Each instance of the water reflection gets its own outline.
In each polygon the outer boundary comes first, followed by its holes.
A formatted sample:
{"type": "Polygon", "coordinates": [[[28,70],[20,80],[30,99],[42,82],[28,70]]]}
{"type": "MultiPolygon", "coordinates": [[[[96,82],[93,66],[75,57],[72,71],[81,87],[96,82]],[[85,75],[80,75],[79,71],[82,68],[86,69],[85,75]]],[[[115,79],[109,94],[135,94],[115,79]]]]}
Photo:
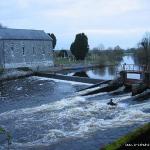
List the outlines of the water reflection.
{"type": "MultiPolygon", "coordinates": [[[[84,70],[76,72],[68,73],[67,75],[71,76],[86,77],[90,78],[99,79],[110,80],[115,78],[117,73],[117,70],[118,72],[121,68],[120,66],[125,63],[128,64],[135,64],[135,60],[133,56],[133,55],[130,54],[130,55],[125,56],[121,58],[119,64],[116,66],[103,67],[88,69],[89,70],[84,70]]],[[[135,77],[137,76],[135,75],[134,75],[135,77]]],[[[136,67],[138,66],[133,66],[136,67]]]]}
{"type": "Polygon", "coordinates": [[[117,67],[115,66],[110,66],[109,68],[108,66],[108,71],[109,75],[115,75],[117,70],[117,67]]]}
{"type": "Polygon", "coordinates": [[[101,67],[99,68],[95,68],[87,70],[77,72],[73,73],[69,73],[68,75],[70,76],[74,76],[83,77],[97,79],[105,79],[103,80],[107,79],[110,80],[108,79],[113,79],[113,76],[114,78],[116,72],[114,71],[116,71],[116,67],[101,67]]]}
{"type": "Polygon", "coordinates": [[[106,67],[100,67],[102,68],[98,68],[92,69],[92,72],[96,75],[104,76],[106,73],[106,67]]]}

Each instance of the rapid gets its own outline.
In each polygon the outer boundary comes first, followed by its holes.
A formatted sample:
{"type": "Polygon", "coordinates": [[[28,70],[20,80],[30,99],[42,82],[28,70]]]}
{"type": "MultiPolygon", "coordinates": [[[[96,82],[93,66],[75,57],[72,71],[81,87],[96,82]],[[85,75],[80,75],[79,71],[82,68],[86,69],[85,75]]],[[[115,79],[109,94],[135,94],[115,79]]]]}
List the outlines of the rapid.
{"type": "MultiPolygon", "coordinates": [[[[1,85],[0,112],[0,125],[12,134],[12,143],[9,149],[16,150],[40,149],[45,150],[78,150],[82,149],[91,150],[96,150],[122,136],[143,124],[150,121],[150,100],[145,100],[141,102],[133,101],[133,99],[130,92],[118,94],[113,94],[113,92],[107,92],[86,96],[80,96],[84,93],[94,90],[95,89],[89,89],[78,92],[81,89],[88,87],[90,85],[79,83],[67,82],[39,77],[30,77],[28,78],[5,82],[1,85]],[[106,104],[112,97],[117,106],[110,106],[106,104]]],[[[6,150],[7,144],[5,141],[0,144],[0,150],[6,150]]]]}

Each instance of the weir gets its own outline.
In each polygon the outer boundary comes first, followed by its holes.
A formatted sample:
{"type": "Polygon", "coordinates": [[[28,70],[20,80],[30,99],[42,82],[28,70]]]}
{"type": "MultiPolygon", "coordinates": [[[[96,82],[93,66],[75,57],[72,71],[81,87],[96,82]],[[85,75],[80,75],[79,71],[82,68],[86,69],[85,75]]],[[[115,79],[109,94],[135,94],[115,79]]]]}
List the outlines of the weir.
{"type": "Polygon", "coordinates": [[[138,84],[143,82],[146,86],[150,88],[150,66],[146,65],[141,65],[137,66],[133,64],[126,64],[122,65],[122,71],[120,73],[124,81],[124,84],[127,86],[132,86],[134,84],[138,84]],[[134,79],[128,78],[128,74],[139,74],[140,76],[140,78],[138,79],[134,79]]]}
{"type": "MultiPolygon", "coordinates": [[[[92,88],[85,91],[81,91],[80,93],[76,93],[76,87],[72,84],[61,81],[57,82],[51,81],[52,78],[65,80],[85,82],[85,78],[81,78],[75,77],[71,77],[60,75],[39,73],[35,76],[21,80],[11,81],[5,83],[2,89],[6,90],[1,96],[7,96],[7,101],[1,101],[0,110],[0,121],[4,128],[8,129],[13,134],[13,138],[11,148],[14,149],[39,149],[56,149],[60,147],[63,150],[75,148],[76,149],[80,149],[80,145],[83,145],[82,149],[86,149],[95,150],[97,147],[100,148],[100,143],[107,144],[122,136],[136,128],[142,124],[149,121],[150,115],[148,111],[149,110],[150,102],[139,103],[133,102],[133,98],[130,93],[120,93],[116,95],[112,95],[110,92],[106,93],[106,92],[85,96],[80,96],[87,92],[93,92],[92,88]],[[114,109],[107,104],[112,97],[117,105],[114,109]],[[46,77],[51,79],[37,77],[37,76],[46,77]],[[40,138],[36,136],[40,134],[40,138]]],[[[105,84],[106,81],[92,79],[90,83],[97,83],[96,85],[92,85],[93,87],[100,85],[98,88],[104,88],[101,84],[105,84]]],[[[0,149],[6,149],[6,145],[4,142],[0,147],[0,149]]],[[[78,83],[80,88],[83,88],[82,84],[78,83]]],[[[86,77],[88,84],[90,80],[86,77]]]]}
{"type": "Polygon", "coordinates": [[[60,74],[39,72],[35,73],[36,76],[49,78],[62,80],[79,82],[86,83],[95,84],[79,91],[77,92],[83,91],[89,89],[94,89],[93,90],[89,92],[82,95],[91,95],[102,92],[108,92],[113,91],[124,85],[128,88],[129,88],[131,92],[132,89],[132,95],[135,95],[141,93],[150,87],[150,77],[149,68],[148,66],[140,65],[142,66],[137,66],[130,64],[125,64],[121,66],[121,71],[118,73],[121,75],[117,78],[111,81],[111,80],[92,79],[85,77],[70,76],[62,75],[60,74]],[[139,74],[141,78],[137,79],[133,79],[128,77],[128,74],[139,74]],[[101,87],[101,85],[106,85],[103,87],[101,87]],[[94,88],[98,87],[95,90],[94,88]]]}
{"type": "MultiPolygon", "coordinates": [[[[100,87],[101,88],[86,94],[93,94],[101,92],[107,92],[115,90],[120,87],[124,85],[127,87],[131,87],[129,89],[131,90],[132,88],[132,95],[134,95],[138,94],[142,92],[148,88],[150,88],[150,67],[148,66],[140,65],[142,66],[137,66],[130,64],[125,64],[121,66],[121,71],[119,72],[120,76],[116,79],[112,80],[113,81],[109,80],[95,79],[85,77],[69,76],[54,73],[40,72],[33,72],[21,75],[14,77],[10,77],[5,79],[5,80],[9,80],[27,77],[33,76],[44,77],[54,79],[69,81],[79,82],[83,83],[94,84],[84,89],[81,89],[80,91],[88,89],[91,89],[96,87],[100,87]],[[141,78],[137,79],[132,79],[128,77],[128,74],[139,74],[141,78]],[[99,85],[107,85],[103,87],[102,87],[99,85]]],[[[1,80],[4,81],[4,79],[1,80]]]]}
{"type": "Polygon", "coordinates": [[[44,77],[56,79],[63,80],[72,81],[86,83],[93,84],[97,84],[98,83],[107,81],[108,80],[94,79],[83,77],[68,76],[64,75],[57,74],[47,73],[42,73],[38,72],[34,74],[36,75],[34,76],[44,77]]]}

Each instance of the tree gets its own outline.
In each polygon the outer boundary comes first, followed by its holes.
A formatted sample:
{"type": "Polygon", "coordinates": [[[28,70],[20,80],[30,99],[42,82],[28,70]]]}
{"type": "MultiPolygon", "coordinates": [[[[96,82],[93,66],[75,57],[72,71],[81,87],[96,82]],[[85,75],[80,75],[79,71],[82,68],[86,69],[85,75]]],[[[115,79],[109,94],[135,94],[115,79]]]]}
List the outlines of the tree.
{"type": "Polygon", "coordinates": [[[5,28],[7,27],[3,26],[0,22],[0,28],[5,28]]]}
{"type": "Polygon", "coordinates": [[[89,49],[88,40],[87,36],[83,33],[80,33],[76,35],[75,40],[72,44],[71,43],[70,49],[73,55],[75,56],[76,60],[84,60],[87,53],[88,53],[89,49]]]}
{"type": "Polygon", "coordinates": [[[114,47],[114,50],[122,50],[119,45],[118,45],[114,47]]]}
{"type": "Polygon", "coordinates": [[[60,57],[64,57],[62,58],[68,57],[68,54],[66,50],[60,50],[59,54],[57,55],[60,57]]]}
{"type": "Polygon", "coordinates": [[[142,48],[143,53],[145,61],[146,66],[147,65],[150,64],[150,57],[149,59],[150,55],[150,33],[147,32],[141,41],[140,44],[142,48]]]}
{"type": "Polygon", "coordinates": [[[55,48],[57,40],[55,35],[52,33],[50,34],[49,32],[48,35],[52,38],[53,42],[52,41],[53,50],[55,48]]]}

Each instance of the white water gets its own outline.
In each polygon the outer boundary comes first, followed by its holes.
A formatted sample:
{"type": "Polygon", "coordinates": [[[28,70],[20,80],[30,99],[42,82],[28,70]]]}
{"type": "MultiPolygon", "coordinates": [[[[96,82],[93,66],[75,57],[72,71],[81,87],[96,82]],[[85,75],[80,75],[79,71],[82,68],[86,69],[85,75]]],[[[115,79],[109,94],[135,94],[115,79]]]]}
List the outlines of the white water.
{"type": "MultiPolygon", "coordinates": [[[[79,96],[80,95],[86,91],[82,91],[83,92],[77,93],[72,97],[64,98],[55,102],[53,102],[39,106],[19,109],[15,110],[8,111],[0,114],[0,122],[9,122],[4,127],[9,130],[10,127],[12,127],[15,135],[20,132],[23,132],[18,139],[14,139],[11,146],[16,148],[14,149],[21,149],[25,147],[27,148],[35,146],[48,145],[59,141],[63,139],[78,138],[84,138],[97,131],[98,130],[106,130],[110,128],[124,127],[130,125],[137,123],[141,124],[150,120],[150,113],[145,113],[144,110],[150,108],[150,102],[148,101],[143,103],[139,103],[132,105],[125,103],[124,104],[124,100],[131,98],[130,94],[125,94],[115,98],[114,101],[118,104],[115,108],[106,104],[110,100],[104,96],[108,93],[104,93],[98,94],[93,96],[93,95],[85,97],[79,96]],[[94,96],[102,96],[99,100],[94,99],[94,96]],[[92,98],[92,100],[88,100],[88,98],[92,98]]],[[[86,92],[92,91],[94,89],[88,89],[86,92]]]]}
{"type": "Polygon", "coordinates": [[[39,78],[40,77],[32,77],[32,79],[45,80],[47,80],[57,82],[68,83],[72,85],[89,85],[89,86],[93,84],[87,83],[77,82],[73,81],[69,81],[56,79],[43,77],[39,78]]]}
{"type": "MultiPolygon", "coordinates": [[[[148,102],[140,104],[132,105],[133,106],[122,105],[120,102],[117,107],[112,107],[107,105],[105,99],[101,101],[95,100],[88,102],[85,98],[81,97],[73,97],[71,98],[63,99],[57,102],[52,103],[44,105],[37,107],[21,109],[11,111],[0,114],[0,120],[14,120],[14,130],[28,130],[32,126],[36,126],[36,123],[40,124],[38,128],[45,125],[47,126],[49,125],[53,127],[40,135],[37,135],[36,140],[31,141],[27,139],[29,137],[22,137],[27,141],[24,143],[14,142],[13,144],[16,146],[28,146],[47,143],[48,144],[55,142],[64,138],[79,137],[83,137],[87,134],[94,132],[97,130],[105,130],[109,128],[119,127],[149,120],[150,114],[145,112],[144,114],[143,109],[150,107],[150,103],[148,102]],[[67,120],[70,127],[67,130],[63,124],[63,120],[67,120]],[[113,118],[111,119],[106,119],[102,117],[103,115],[108,116],[113,118]],[[59,128],[52,125],[58,124],[62,126],[59,128]],[[74,122],[75,119],[78,122],[74,122]],[[38,116],[40,113],[40,117],[38,116]]],[[[122,99],[129,98],[129,96],[122,98],[122,99]]],[[[117,101],[121,101],[121,98],[117,101]]]]}

